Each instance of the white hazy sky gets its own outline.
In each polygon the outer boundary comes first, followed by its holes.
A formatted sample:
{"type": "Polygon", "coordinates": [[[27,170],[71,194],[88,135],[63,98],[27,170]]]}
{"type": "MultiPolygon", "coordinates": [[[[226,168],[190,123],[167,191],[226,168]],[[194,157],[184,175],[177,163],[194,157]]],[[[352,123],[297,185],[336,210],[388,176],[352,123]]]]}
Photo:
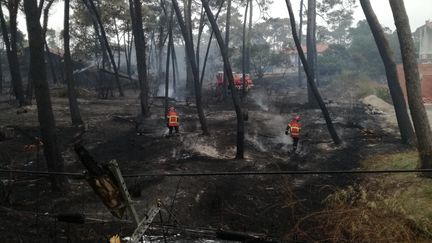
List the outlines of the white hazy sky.
{"type": "MultiPolygon", "coordinates": [[[[427,19],[432,20],[432,0],[405,0],[405,5],[410,21],[411,29],[414,33],[416,29],[424,24],[427,19]]],[[[394,30],[395,28],[391,10],[389,4],[389,0],[370,0],[373,8],[383,26],[388,27],[394,30]]],[[[59,2],[50,11],[49,27],[59,31],[63,28],[63,2],[59,2]]],[[[268,14],[272,17],[287,17],[288,13],[286,7],[285,0],[274,0],[273,4],[270,8],[271,12],[268,14]]],[[[365,19],[361,8],[358,3],[354,13],[355,20],[354,23],[357,23],[360,19],[365,19]]],[[[22,15],[19,19],[19,27],[25,34],[26,32],[25,20],[22,15]]],[[[294,9],[298,14],[300,0],[291,0],[294,9]]]]}

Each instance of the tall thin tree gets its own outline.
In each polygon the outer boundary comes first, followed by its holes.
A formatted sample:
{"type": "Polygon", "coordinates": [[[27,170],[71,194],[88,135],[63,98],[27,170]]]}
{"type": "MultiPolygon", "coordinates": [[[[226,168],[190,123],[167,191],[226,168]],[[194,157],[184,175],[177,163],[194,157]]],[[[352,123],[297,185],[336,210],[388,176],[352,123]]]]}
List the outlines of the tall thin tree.
{"type": "Polygon", "coordinates": [[[209,135],[206,118],[205,119],[204,111],[202,106],[202,102],[201,91],[199,80],[199,71],[196,62],[195,58],[193,42],[192,41],[192,37],[187,28],[182,16],[177,0],[172,0],[172,1],[180,28],[185,42],[187,52],[187,56],[188,60],[187,60],[191,67],[193,76],[195,91],[196,106],[202,130],[204,135],[209,135]]]}
{"type": "Polygon", "coordinates": [[[14,94],[20,105],[21,106],[25,105],[26,102],[24,94],[19,62],[18,56],[17,43],[17,18],[19,5],[20,1],[16,0],[14,1],[6,1],[6,7],[9,12],[9,30],[8,30],[2,8],[2,2],[0,2],[0,21],[4,43],[5,43],[6,51],[8,59],[10,75],[14,94]]]}
{"type": "MultiPolygon", "coordinates": [[[[233,0],[228,0],[227,4],[226,17],[225,36],[225,47],[228,51],[229,49],[230,37],[231,21],[232,1],[233,0]]],[[[225,69],[224,71],[223,90],[223,100],[226,100],[228,92],[227,86],[228,86],[226,71],[225,69]]],[[[206,54],[206,61],[207,59],[207,58],[212,40],[213,34],[213,30],[212,30],[208,45],[207,51],[206,54]]],[[[220,9],[216,15],[216,19],[217,19],[220,9]]],[[[205,68],[206,67],[203,67],[203,73],[205,68]]]]}
{"type": "Polygon", "coordinates": [[[231,92],[233,100],[235,110],[237,118],[237,144],[236,159],[244,159],[244,123],[242,111],[238,94],[234,83],[234,79],[230,62],[228,58],[228,51],[225,47],[224,41],[221,34],[218,26],[211,10],[209,4],[207,0],[201,0],[206,12],[208,18],[213,30],[219,46],[223,60],[224,64],[224,68],[226,71],[231,88],[231,92]]]}
{"type": "MultiPolygon", "coordinates": [[[[30,55],[30,66],[32,78],[35,85],[35,94],[38,112],[38,116],[44,148],[44,153],[47,164],[48,171],[62,172],[64,167],[62,157],[60,151],[60,143],[57,141],[56,128],[51,102],[48,84],[46,76],[46,72],[44,52],[44,38],[42,28],[39,21],[40,16],[36,0],[24,0],[24,8],[26,19],[29,43],[30,55]]],[[[61,190],[66,181],[62,176],[51,176],[52,190],[61,190]]]]}
{"type": "Polygon", "coordinates": [[[119,93],[120,96],[124,96],[123,89],[120,82],[118,70],[111,48],[109,44],[105,29],[101,20],[101,18],[93,1],[94,0],[88,0],[89,5],[90,7],[89,11],[96,19],[99,26],[100,30],[101,37],[108,53],[109,58],[115,75],[115,78],[117,86],[119,93]]]}
{"type": "Polygon", "coordinates": [[[335,144],[340,144],[341,141],[335,129],[329,113],[316,86],[307,61],[303,50],[300,44],[296,29],[295,17],[293,12],[292,7],[290,0],[285,0],[287,7],[289,15],[291,26],[292,33],[298,53],[302,62],[304,70],[306,74],[307,80],[316,99],[319,106],[322,111],[324,118],[326,122],[327,128],[335,144]]]}
{"type": "Polygon", "coordinates": [[[149,99],[149,87],[147,77],[146,52],[146,45],[142,21],[141,3],[140,0],[129,0],[130,13],[132,22],[132,27],[134,39],[137,65],[139,83],[140,87],[140,94],[141,112],[144,117],[150,116],[149,99]]]}
{"type": "MultiPolygon", "coordinates": [[[[299,19],[299,38],[300,46],[302,42],[303,28],[303,10],[304,0],[301,0],[300,2],[299,19]]],[[[297,59],[298,73],[298,87],[302,87],[302,77],[301,62],[300,58],[297,59]]]]}
{"type": "Polygon", "coordinates": [[[247,56],[246,37],[246,32],[247,20],[249,4],[251,3],[251,1],[247,1],[246,4],[244,18],[243,27],[242,46],[242,81],[243,79],[242,86],[242,100],[246,95],[246,68],[247,56]]]}
{"type": "MultiPolygon", "coordinates": [[[[315,60],[316,44],[316,34],[315,30],[316,20],[316,0],[308,0],[307,21],[307,35],[306,39],[307,49],[307,61],[309,66],[310,74],[315,85],[316,83],[316,64],[315,60]]],[[[308,98],[308,102],[309,106],[314,108],[317,107],[317,103],[313,93],[312,88],[308,81],[307,90],[308,98]]]]}
{"type": "Polygon", "coordinates": [[[415,140],[415,135],[408,113],[405,101],[398,77],[396,64],[394,59],[394,55],[390,47],[389,43],[372,7],[369,0],[360,0],[361,5],[369,25],[385,67],[388,85],[390,93],[393,103],[399,128],[402,143],[407,144],[414,144],[415,140]]]}
{"type": "Polygon", "coordinates": [[[70,6],[69,4],[70,0],[64,0],[64,27],[63,32],[64,54],[64,61],[68,96],[70,112],[71,116],[72,124],[75,125],[82,125],[84,121],[82,121],[78,104],[77,100],[77,96],[75,88],[73,73],[72,59],[71,58],[70,48],[69,19],[69,10],[70,6]]]}
{"type": "Polygon", "coordinates": [[[168,26],[168,42],[167,51],[166,62],[165,81],[165,111],[164,109],[165,113],[168,109],[168,105],[169,87],[169,75],[170,64],[171,46],[173,45],[172,40],[173,42],[173,36],[172,38],[173,33],[172,29],[173,25],[173,17],[174,11],[175,10],[171,9],[170,14],[168,26]]]}
{"type": "MultiPolygon", "coordinates": [[[[418,149],[420,156],[420,163],[419,167],[423,169],[432,169],[432,134],[425,107],[424,107],[422,99],[421,85],[416,55],[416,50],[412,36],[408,17],[405,8],[403,0],[389,0],[393,14],[394,20],[396,26],[402,57],[405,76],[408,101],[416,135],[418,149]]],[[[427,176],[432,176],[430,172],[427,176]]]]}

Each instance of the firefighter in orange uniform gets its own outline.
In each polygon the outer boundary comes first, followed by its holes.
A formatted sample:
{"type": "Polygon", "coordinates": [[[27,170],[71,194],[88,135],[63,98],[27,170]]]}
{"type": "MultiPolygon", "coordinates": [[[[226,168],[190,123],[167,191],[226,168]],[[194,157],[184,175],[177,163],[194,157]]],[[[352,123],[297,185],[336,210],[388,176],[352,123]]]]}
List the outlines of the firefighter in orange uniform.
{"type": "Polygon", "coordinates": [[[174,132],[179,133],[179,119],[178,115],[173,106],[172,106],[170,107],[169,107],[166,118],[167,118],[167,125],[169,129],[169,134],[171,135],[173,131],[174,128],[175,130],[176,131],[174,132]]]}
{"type": "Polygon", "coordinates": [[[298,114],[287,126],[285,134],[287,135],[290,134],[292,139],[293,139],[293,152],[295,152],[296,151],[300,135],[300,133],[302,125],[300,122],[301,117],[298,114]]]}

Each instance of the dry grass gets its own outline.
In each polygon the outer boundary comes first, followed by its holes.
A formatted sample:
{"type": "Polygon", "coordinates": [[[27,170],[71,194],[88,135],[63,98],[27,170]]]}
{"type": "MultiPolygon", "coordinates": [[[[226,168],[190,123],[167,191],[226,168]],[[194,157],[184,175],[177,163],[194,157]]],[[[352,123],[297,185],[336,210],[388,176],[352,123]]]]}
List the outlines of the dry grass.
{"type": "Polygon", "coordinates": [[[396,198],[387,198],[378,193],[368,193],[366,189],[361,187],[348,187],[348,188],[336,191],[325,199],[326,209],[309,215],[299,221],[295,228],[295,232],[299,237],[308,241],[329,242],[417,242],[423,240],[413,225],[412,221],[404,217],[404,211],[396,198]]]}
{"type": "MultiPolygon", "coordinates": [[[[432,195],[432,180],[412,174],[393,174],[389,175],[380,175],[372,177],[365,177],[361,185],[348,187],[343,189],[335,189],[333,193],[324,200],[325,209],[307,216],[300,220],[293,231],[300,238],[308,241],[339,242],[428,242],[432,241],[432,195]]],[[[367,169],[406,169],[415,168],[418,162],[417,152],[410,152],[380,155],[372,157],[362,162],[363,167],[367,169]]]]}

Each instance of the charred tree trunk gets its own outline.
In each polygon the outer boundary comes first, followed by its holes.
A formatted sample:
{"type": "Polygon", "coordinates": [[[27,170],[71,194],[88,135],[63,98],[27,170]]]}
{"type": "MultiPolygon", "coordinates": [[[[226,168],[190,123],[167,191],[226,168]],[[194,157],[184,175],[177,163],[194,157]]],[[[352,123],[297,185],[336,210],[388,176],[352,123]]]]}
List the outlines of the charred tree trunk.
{"type": "Polygon", "coordinates": [[[52,56],[48,45],[45,39],[45,44],[44,42],[46,53],[47,53],[48,63],[50,67],[52,79],[54,84],[57,84],[58,82],[56,73],[52,56]]]}
{"type": "Polygon", "coordinates": [[[360,0],[362,8],[368,22],[385,67],[388,84],[395,111],[400,133],[402,143],[407,144],[415,144],[415,135],[408,113],[404,97],[400,84],[397,72],[396,64],[394,59],[394,55],[391,49],[388,41],[385,36],[385,34],[373,10],[369,0],[360,0]]]}
{"type": "MultiPolygon", "coordinates": [[[[248,8],[250,1],[247,1],[245,9],[244,19],[243,28],[242,47],[242,90],[242,100],[246,95],[246,84],[245,80],[246,66],[246,52],[247,54],[246,47],[246,26],[247,22],[248,8]]],[[[236,87],[235,85],[230,87],[233,89],[237,88],[236,87]]]]}
{"type": "MultiPolygon", "coordinates": [[[[232,0],[228,0],[227,5],[226,19],[225,36],[225,46],[226,50],[229,50],[230,35],[231,23],[231,16],[232,0]]],[[[225,69],[224,68],[223,93],[223,100],[226,100],[228,93],[228,84],[227,77],[228,77],[225,69]]],[[[209,37],[209,42],[206,54],[206,61],[209,52],[213,34],[214,34],[213,30],[212,30],[210,38],[209,37]]],[[[215,19],[217,20],[220,9],[217,14],[215,19]]],[[[206,67],[203,67],[203,71],[204,69],[206,67]]],[[[222,6],[223,2],[221,5],[222,6]]]]}
{"type": "Polygon", "coordinates": [[[135,43],[138,76],[140,88],[140,95],[141,111],[143,116],[147,118],[150,114],[149,105],[149,89],[147,77],[146,54],[146,47],[145,38],[143,30],[142,17],[141,8],[141,4],[140,0],[129,0],[131,17],[132,21],[132,27],[135,43]]]}
{"type": "Polygon", "coordinates": [[[131,72],[131,58],[132,42],[133,40],[131,39],[129,26],[129,22],[128,20],[126,24],[127,38],[124,38],[125,54],[126,63],[127,69],[127,73],[129,78],[131,78],[132,73],[131,72]]]}
{"type": "MultiPolygon", "coordinates": [[[[299,42],[301,46],[302,40],[303,36],[302,38],[303,33],[302,28],[303,30],[303,10],[304,0],[301,0],[300,4],[299,21],[299,42]]],[[[302,78],[301,61],[299,57],[297,61],[298,71],[298,87],[302,88],[302,78]]]]}
{"type": "MultiPolygon", "coordinates": [[[[316,36],[315,30],[316,18],[316,0],[308,0],[308,7],[307,30],[307,60],[309,67],[311,78],[316,86],[315,80],[316,82],[315,69],[316,65],[315,60],[316,40],[315,36],[316,36]]],[[[308,103],[310,107],[315,108],[317,107],[317,102],[314,96],[310,82],[307,86],[308,96],[308,103]]]]}
{"type": "MultiPolygon", "coordinates": [[[[174,42],[172,39],[172,46],[171,44],[172,51],[171,58],[172,56],[172,61],[173,79],[173,91],[175,95],[177,91],[177,77],[179,77],[178,68],[177,60],[176,55],[174,42]]],[[[170,37],[173,38],[173,36],[170,37]]]]}
{"type": "Polygon", "coordinates": [[[165,82],[165,99],[164,114],[165,116],[165,112],[168,111],[168,106],[169,86],[169,76],[170,62],[171,48],[173,44],[172,30],[173,20],[173,16],[174,12],[172,8],[171,10],[170,17],[168,27],[168,43],[167,50],[166,63],[165,82]]]}
{"type": "MultiPolygon", "coordinates": [[[[44,148],[44,153],[49,171],[62,172],[64,168],[56,133],[56,127],[53,113],[48,85],[46,78],[46,73],[44,53],[44,38],[41,26],[39,20],[38,9],[36,0],[24,0],[24,11],[25,11],[29,43],[30,55],[30,68],[33,81],[35,85],[35,93],[38,111],[38,116],[44,148]]],[[[62,189],[66,182],[65,177],[56,176],[52,176],[52,189],[57,191],[62,189]]]]}
{"type": "Polygon", "coordinates": [[[117,41],[117,65],[118,69],[120,69],[121,55],[121,44],[119,32],[116,19],[114,21],[114,25],[115,33],[117,41]]]}
{"type": "Polygon", "coordinates": [[[328,111],[314,82],[313,77],[311,74],[312,73],[310,69],[299,40],[297,35],[295,19],[290,0],[285,0],[288,9],[291,26],[293,36],[296,46],[299,55],[303,65],[303,67],[307,77],[307,80],[322,112],[326,122],[328,130],[335,144],[340,144],[341,141],[334,127],[328,111]]]}
{"type": "Polygon", "coordinates": [[[253,0],[250,0],[249,7],[249,19],[247,35],[246,48],[246,73],[250,74],[251,72],[250,68],[251,66],[251,40],[252,26],[253,8],[253,0]]]}
{"type": "MultiPolygon", "coordinates": [[[[52,59],[53,59],[48,45],[46,39],[46,34],[48,25],[49,11],[54,1],[55,0],[50,0],[45,7],[43,13],[43,27],[44,41],[45,39],[44,44],[46,49],[47,57],[51,73],[53,83],[56,84],[57,82],[57,78],[54,66],[54,63],[52,59]]],[[[42,7],[42,6],[43,5],[39,6],[42,7]]]]}
{"type": "Polygon", "coordinates": [[[0,55],[0,96],[3,92],[3,73],[2,62],[1,57],[2,59],[2,55],[0,55]]]}
{"type": "Polygon", "coordinates": [[[163,79],[162,62],[163,51],[164,45],[164,38],[163,33],[164,35],[164,29],[162,25],[162,23],[160,23],[159,30],[158,40],[157,49],[157,59],[158,81],[163,79]]]}
{"type": "Polygon", "coordinates": [[[113,54],[109,45],[109,43],[99,14],[93,1],[94,0],[88,0],[91,9],[89,9],[90,13],[94,14],[100,29],[101,37],[102,38],[106,48],[111,64],[112,67],[115,74],[115,78],[117,86],[119,93],[120,96],[124,96],[123,90],[120,81],[118,73],[117,65],[116,65],[113,54]]]}
{"type": "Polygon", "coordinates": [[[196,62],[194,52],[194,48],[191,34],[189,33],[180,11],[177,0],[172,0],[173,5],[176,13],[178,22],[180,26],[182,34],[184,39],[187,52],[188,62],[190,65],[192,70],[194,82],[195,91],[195,95],[197,110],[202,130],[204,135],[209,135],[207,124],[202,105],[201,90],[199,82],[199,71],[196,62]]]}
{"type": "Polygon", "coordinates": [[[71,56],[70,51],[70,47],[69,40],[70,42],[69,27],[69,0],[64,0],[64,28],[63,32],[64,52],[64,60],[66,77],[67,89],[68,98],[72,124],[76,126],[83,124],[77,100],[77,96],[74,83],[73,70],[71,56]]]}
{"type": "Polygon", "coordinates": [[[201,9],[200,18],[198,34],[197,41],[196,54],[196,60],[198,69],[200,69],[200,50],[201,38],[204,27],[204,19],[203,6],[201,9]]]}
{"type": "MultiPolygon", "coordinates": [[[[421,83],[418,68],[416,53],[408,18],[403,1],[404,0],[390,0],[391,7],[398,35],[401,51],[405,75],[408,101],[416,135],[418,149],[421,161],[419,167],[423,169],[432,169],[432,134],[426,111],[422,100],[421,83]]],[[[427,176],[432,177],[431,173],[428,173],[427,176]]]]}
{"type": "MultiPolygon", "coordinates": [[[[186,85],[187,95],[189,96],[193,96],[194,94],[194,79],[193,74],[194,76],[193,69],[189,61],[192,58],[194,58],[194,56],[189,56],[189,51],[185,48],[186,75],[186,85]]],[[[192,32],[192,26],[191,9],[192,1],[190,0],[183,0],[184,4],[184,13],[185,17],[184,18],[187,37],[191,39],[192,45],[193,47],[192,32]]],[[[186,46],[184,47],[187,48],[186,46]]]]}
{"type": "MultiPolygon", "coordinates": [[[[16,35],[17,29],[17,24],[16,20],[17,16],[18,6],[7,6],[9,10],[10,14],[10,40],[9,37],[9,33],[4,16],[3,11],[0,3],[0,22],[8,59],[12,85],[14,94],[20,105],[21,106],[25,105],[25,100],[23,88],[22,80],[19,68],[18,56],[17,51],[16,35]]],[[[20,2],[16,0],[17,4],[20,2]]]]}
{"type": "Polygon", "coordinates": [[[211,25],[214,32],[220,48],[223,59],[224,64],[224,68],[226,71],[231,87],[232,87],[231,92],[236,113],[237,119],[237,146],[236,159],[244,159],[244,121],[242,111],[240,104],[240,100],[235,87],[234,80],[232,72],[231,65],[228,58],[228,51],[225,47],[225,45],[215,19],[212,13],[207,0],[201,0],[204,7],[211,25]]]}
{"type": "MultiPolygon", "coordinates": [[[[202,86],[205,73],[206,66],[211,45],[212,40],[213,38],[214,32],[212,29],[211,32],[208,43],[205,56],[201,74],[200,84],[202,88],[202,86]]],[[[226,85],[227,79],[226,72],[224,69],[224,91],[223,89],[224,95],[224,101],[225,99],[227,90],[226,89],[227,83],[226,85]]],[[[223,5],[224,1],[222,1],[217,13],[216,14],[215,19],[217,22],[218,17],[223,5]]],[[[225,47],[228,48],[227,42],[226,41],[229,40],[229,33],[227,38],[227,35],[225,36],[225,47]]],[[[229,25],[228,28],[229,30],[229,25]]],[[[228,0],[230,1],[232,0],[228,0]]]]}

